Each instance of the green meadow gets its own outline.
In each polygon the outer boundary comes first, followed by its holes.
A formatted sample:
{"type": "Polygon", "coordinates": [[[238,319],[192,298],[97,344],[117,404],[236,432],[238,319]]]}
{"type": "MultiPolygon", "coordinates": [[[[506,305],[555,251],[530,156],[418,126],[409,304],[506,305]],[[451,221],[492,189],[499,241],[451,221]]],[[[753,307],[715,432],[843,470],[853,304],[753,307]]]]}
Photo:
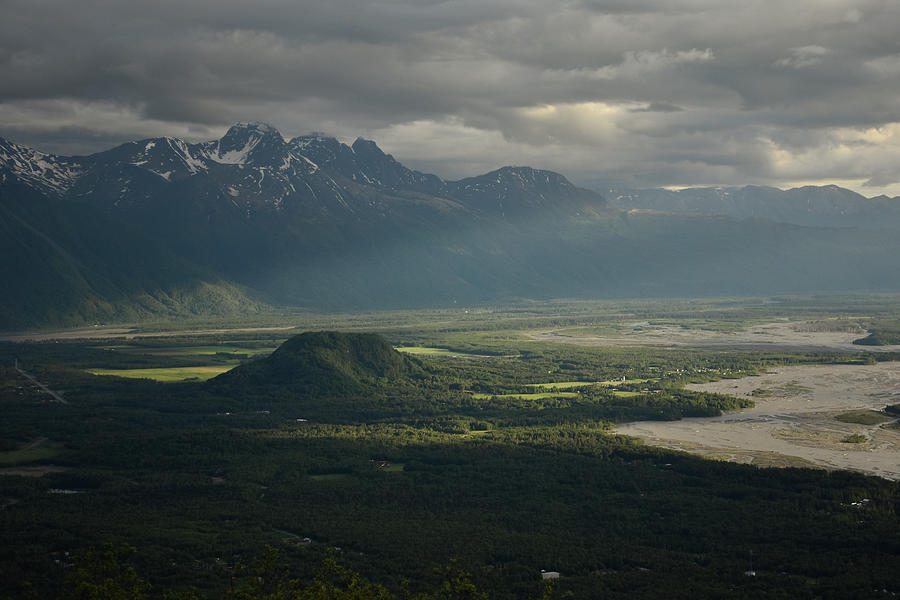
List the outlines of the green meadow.
{"type": "Polygon", "coordinates": [[[849,423],[868,425],[877,425],[892,420],[892,417],[878,411],[864,410],[856,410],[843,413],[834,417],[839,421],[849,423]]]}
{"type": "Polygon", "coordinates": [[[63,443],[44,441],[43,443],[31,444],[26,445],[21,449],[4,452],[0,452],[0,465],[5,466],[9,466],[26,464],[42,460],[48,460],[56,457],[63,451],[63,443]]]}
{"type": "Polygon", "coordinates": [[[612,380],[592,382],[576,381],[562,382],[540,383],[526,384],[526,387],[533,388],[542,388],[556,390],[565,390],[574,389],[596,385],[607,387],[611,387],[622,384],[640,384],[649,381],[648,379],[626,379],[622,380],[612,380]]]}
{"type": "Polygon", "coordinates": [[[166,383],[189,381],[204,381],[230,370],[235,364],[222,365],[183,367],[131,369],[87,369],[87,372],[97,375],[106,376],[112,376],[135,379],[149,379],[166,383]]]}
{"type": "Polygon", "coordinates": [[[419,346],[399,346],[395,348],[397,351],[416,356],[435,356],[458,357],[478,357],[479,355],[451,350],[446,348],[419,346]]]}
{"type": "Polygon", "coordinates": [[[558,382],[534,384],[526,384],[526,387],[531,388],[539,388],[555,390],[560,390],[558,391],[573,389],[595,385],[600,385],[602,382],[588,382],[572,381],[570,382],[558,382]]]}
{"type": "Polygon", "coordinates": [[[230,345],[213,345],[179,346],[166,345],[152,346],[124,345],[106,346],[105,349],[112,351],[122,351],[135,354],[144,354],[156,356],[211,356],[234,355],[251,357],[271,353],[276,346],[266,347],[249,348],[230,345]]]}
{"type": "Polygon", "coordinates": [[[472,395],[476,399],[501,398],[515,398],[525,400],[537,400],[549,398],[573,398],[578,397],[578,393],[574,392],[538,392],[534,393],[523,393],[501,394],[492,394],[476,393],[472,395]]]}
{"type": "Polygon", "coordinates": [[[434,355],[457,356],[461,353],[451,351],[445,348],[414,346],[402,346],[394,348],[397,350],[408,354],[417,355],[434,355]]]}

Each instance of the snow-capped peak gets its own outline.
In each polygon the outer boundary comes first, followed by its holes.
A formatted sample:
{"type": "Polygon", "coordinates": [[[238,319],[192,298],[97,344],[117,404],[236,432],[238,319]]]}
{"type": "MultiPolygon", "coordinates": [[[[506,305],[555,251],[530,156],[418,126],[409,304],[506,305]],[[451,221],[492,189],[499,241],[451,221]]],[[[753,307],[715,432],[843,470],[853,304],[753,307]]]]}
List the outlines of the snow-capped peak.
{"type": "Polygon", "coordinates": [[[13,173],[20,180],[54,195],[64,194],[73,185],[83,168],[74,159],[47,154],[34,149],[19,145],[0,138],[0,170],[7,169],[13,173]]]}
{"type": "Polygon", "coordinates": [[[258,122],[238,123],[232,126],[220,140],[214,143],[210,158],[218,162],[228,164],[246,164],[257,161],[261,156],[264,160],[271,159],[273,153],[281,154],[285,143],[279,131],[267,124],[258,122]]]}
{"type": "Polygon", "coordinates": [[[237,122],[229,129],[235,129],[254,130],[266,134],[276,134],[280,136],[280,132],[269,124],[261,121],[249,121],[245,122],[237,122]]]}

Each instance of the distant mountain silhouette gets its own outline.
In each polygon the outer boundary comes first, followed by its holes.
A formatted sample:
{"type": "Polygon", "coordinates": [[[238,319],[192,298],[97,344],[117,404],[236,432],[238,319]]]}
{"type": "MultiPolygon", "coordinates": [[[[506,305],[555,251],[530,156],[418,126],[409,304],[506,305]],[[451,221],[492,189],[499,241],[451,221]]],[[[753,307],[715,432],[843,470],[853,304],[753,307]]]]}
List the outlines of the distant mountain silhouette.
{"type": "Polygon", "coordinates": [[[785,190],[763,186],[687,188],[679,190],[655,189],[631,189],[610,187],[603,189],[611,204],[620,208],[722,215],[742,219],[757,219],[815,227],[883,229],[900,229],[900,197],[891,198],[884,196],[868,198],[850,190],[833,185],[807,186],[785,190]]]}

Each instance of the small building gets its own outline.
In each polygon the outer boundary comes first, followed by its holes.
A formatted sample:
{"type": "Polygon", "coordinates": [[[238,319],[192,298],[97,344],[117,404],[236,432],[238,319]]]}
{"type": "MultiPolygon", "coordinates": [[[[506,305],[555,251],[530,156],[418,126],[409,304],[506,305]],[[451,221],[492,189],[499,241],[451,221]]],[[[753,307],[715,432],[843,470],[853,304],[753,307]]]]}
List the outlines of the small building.
{"type": "Polygon", "coordinates": [[[542,580],[559,579],[560,577],[560,573],[555,571],[548,571],[542,570],[541,572],[542,580]]]}

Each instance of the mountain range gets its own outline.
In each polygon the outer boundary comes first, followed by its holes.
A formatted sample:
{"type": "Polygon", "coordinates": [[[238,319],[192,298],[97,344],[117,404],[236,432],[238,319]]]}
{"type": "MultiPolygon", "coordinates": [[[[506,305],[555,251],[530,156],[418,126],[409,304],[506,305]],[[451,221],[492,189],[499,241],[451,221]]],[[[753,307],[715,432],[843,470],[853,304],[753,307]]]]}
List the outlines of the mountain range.
{"type": "Polygon", "coordinates": [[[359,139],[349,145],[319,134],[285,140],[277,130],[260,122],[232,126],[220,140],[194,144],[171,138],[156,138],[127,143],[107,151],[80,157],[54,156],[0,138],[0,276],[6,284],[0,294],[0,329],[122,321],[171,316],[244,314],[275,305],[327,310],[445,306],[525,298],[731,295],[898,288],[900,269],[893,260],[900,243],[889,218],[874,219],[883,226],[861,229],[859,222],[830,215],[820,223],[787,223],[775,209],[751,219],[721,211],[629,210],[612,205],[602,194],[575,186],[559,173],[523,167],[507,167],[456,182],[408,169],[369,140],[359,139]]]}
{"type": "Polygon", "coordinates": [[[730,216],[739,219],[759,219],[815,227],[882,229],[900,229],[900,197],[877,196],[869,198],[851,190],[834,185],[820,186],[806,186],[784,190],[772,187],[747,185],[743,187],[723,187],[689,188],[676,190],[658,189],[631,189],[612,186],[604,187],[603,192],[611,205],[628,210],[649,210],[730,216]]]}

